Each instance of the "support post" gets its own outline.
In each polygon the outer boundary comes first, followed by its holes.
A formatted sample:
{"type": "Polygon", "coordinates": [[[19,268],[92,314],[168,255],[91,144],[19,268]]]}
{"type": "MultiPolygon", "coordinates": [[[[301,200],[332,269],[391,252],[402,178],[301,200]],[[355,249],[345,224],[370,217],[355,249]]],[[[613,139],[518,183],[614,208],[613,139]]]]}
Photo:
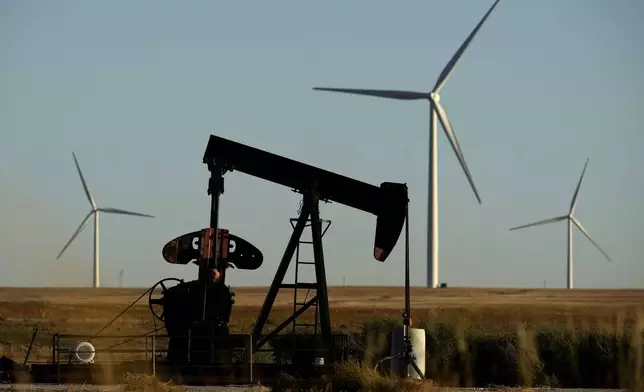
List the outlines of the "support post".
{"type": "Polygon", "coordinates": [[[152,376],[156,376],[156,335],[152,335],[152,376]]]}
{"type": "Polygon", "coordinates": [[[60,336],[57,332],[56,337],[56,349],[55,353],[56,357],[56,376],[57,384],[61,384],[61,376],[60,355],[60,336]]]}
{"type": "Polygon", "coordinates": [[[253,382],[253,359],[254,355],[253,344],[253,336],[251,333],[249,336],[249,351],[247,352],[249,356],[250,378],[250,384],[254,383],[253,382]]]}
{"type": "Polygon", "coordinates": [[[188,339],[187,362],[190,363],[191,361],[192,343],[192,328],[189,328],[188,331],[188,339]]]}
{"type": "Polygon", "coordinates": [[[303,202],[300,214],[273,280],[253,330],[254,350],[258,349],[267,342],[289,323],[293,321],[307,308],[312,305],[312,300],[297,311],[288,319],[263,339],[260,338],[262,331],[283,281],[309,217],[310,215],[316,277],[315,287],[317,292],[315,300],[319,309],[322,340],[325,347],[330,347],[332,340],[330,316],[322,240],[322,223],[320,219],[318,197],[316,192],[308,192],[303,194],[303,202]]]}
{"type": "Polygon", "coordinates": [[[38,332],[38,327],[35,327],[33,330],[32,336],[25,358],[23,362],[23,366],[26,366],[29,359],[30,355],[36,336],[38,332]]]}
{"type": "Polygon", "coordinates": [[[311,225],[315,267],[317,286],[318,308],[319,309],[322,340],[324,347],[330,347],[331,341],[331,327],[327,285],[326,278],[322,240],[322,223],[320,219],[319,206],[317,195],[313,195],[311,214],[311,225]]]}
{"type": "Polygon", "coordinates": [[[287,245],[270,287],[255,324],[252,333],[255,344],[253,351],[254,352],[261,347],[257,343],[267,320],[279,290],[287,271],[294,253],[312,210],[312,199],[305,194],[300,215],[287,245]]]}
{"type": "Polygon", "coordinates": [[[52,351],[52,363],[56,363],[56,338],[57,334],[54,334],[52,337],[51,343],[52,351]]]}

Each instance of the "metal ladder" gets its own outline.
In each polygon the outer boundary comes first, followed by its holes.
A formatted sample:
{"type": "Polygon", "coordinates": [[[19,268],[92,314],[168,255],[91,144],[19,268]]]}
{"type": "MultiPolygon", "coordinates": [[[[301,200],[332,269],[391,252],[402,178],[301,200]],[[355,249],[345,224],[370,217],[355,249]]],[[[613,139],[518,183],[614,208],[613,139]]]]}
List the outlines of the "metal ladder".
{"type": "MultiPolygon", "coordinates": [[[[309,265],[315,268],[314,254],[313,251],[313,241],[300,239],[297,244],[295,258],[293,310],[294,313],[310,300],[309,296],[311,289],[316,290],[315,294],[317,295],[317,281],[314,283],[299,282],[300,265],[309,265]],[[311,258],[302,260],[300,247],[307,244],[310,251],[311,258]],[[307,293],[304,300],[298,301],[298,289],[308,289],[307,293]]],[[[312,305],[315,309],[314,323],[298,323],[297,318],[292,321],[292,333],[295,334],[298,327],[313,328],[314,337],[319,331],[318,325],[319,321],[318,312],[318,303],[317,301],[312,305]]],[[[331,220],[320,219],[322,226],[321,238],[322,238],[331,225],[331,220]]],[[[299,218],[291,218],[290,221],[292,227],[294,230],[299,218]]],[[[309,218],[304,228],[312,226],[312,222],[309,218]]],[[[315,269],[313,269],[313,273],[315,274],[315,269]]]]}

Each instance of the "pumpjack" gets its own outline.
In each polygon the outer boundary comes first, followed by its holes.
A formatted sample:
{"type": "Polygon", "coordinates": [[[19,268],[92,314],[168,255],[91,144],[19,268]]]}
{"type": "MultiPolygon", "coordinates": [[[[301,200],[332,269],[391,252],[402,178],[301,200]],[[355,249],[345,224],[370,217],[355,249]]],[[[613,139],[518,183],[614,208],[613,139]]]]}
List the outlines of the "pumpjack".
{"type": "MultiPolygon", "coordinates": [[[[168,360],[178,359],[198,363],[207,363],[215,360],[214,350],[220,352],[221,347],[215,347],[220,337],[229,335],[228,325],[234,297],[229,286],[226,286],[226,272],[232,263],[238,269],[257,269],[261,264],[263,258],[260,251],[249,243],[219,227],[220,200],[224,191],[224,178],[227,173],[237,171],[287,187],[302,195],[301,209],[286,247],[251,334],[253,338],[252,353],[271,341],[283,330],[311,306],[316,306],[319,317],[320,348],[334,348],[328,300],[319,201],[336,202],[377,216],[373,253],[375,259],[383,263],[392,251],[401,234],[406,217],[408,198],[406,184],[385,182],[379,187],[211,134],[203,159],[210,173],[208,192],[211,198],[210,209],[210,226],[200,232],[194,232],[171,241],[164,249],[166,261],[172,255],[181,263],[187,263],[189,258],[199,266],[198,280],[180,284],[166,291],[161,299],[151,301],[151,305],[163,305],[165,327],[169,334],[201,336],[193,338],[170,339],[168,360]],[[311,229],[316,282],[285,284],[284,279],[303,231],[309,225],[311,229]],[[268,334],[263,333],[279,289],[315,289],[314,296],[268,334]],[[170,249],[178,249],[181,242],[192,245],[192,252],[188,257],[170,249]],[[235,245],[234,252],[230,252],[231,240],[235,245]]],[[[333,363],[337,358],[331,350],[322,350],[315,355],[326,363],[333,363]]]]}
{"type": "MultiPolygon", "coordinates": [[[[211,134],[202,160],[210,174],[207,193],[210,197],[210,221],[208,227],[174,238],[163,247],[162,254],[167,262],[175,264],[198,264],[197,279],[187,282],[174,278],[163,279],[148,290],[149,307],[154,317],[162,322],[168,334],[167,356],[157,366],[157,374],[164,365],[173,373],[185,374],[206,368],[208,376],[218,373],[233,374],[250,361],[254,353],[270,344],[274,346],[279,343],[278,334],[311,307],[316,307],[315,330],[312,335],[298,335],[312,338],[308,359],[291,358],[291,366],[299,368],[299,374],[313,374],[301,369],[322,368],[332,366],[334,362],[344,357],[340,351],[331,327],[322,237],[324,232],[319,207],[320,202],[334,202],[372,214],[376,217],[373,257],[380,262],[385,262],[398,242],[405,222],[408,203],[408,191],[405,183],[384,182],[376,186],[211,134]],[[262,252],[249,242],[219,226],[220,202],[224,193],[224,175],[236,171],[284,186],[301,195],[302,199],[299,216],[292,220],[293,230],[250,335],[231,334],[229,329],[230,317],[235,297],[232,289],[226,283],[227,269],[255,270],[263,264],[262,252]],[[285,276],[306,227],[310,227],[312,240],[315,282],[284,283],[285,276]],[[294,306],[293,314],[271,331],[264,331],[279,289],[308,289],[316,291],[312,299],[294,306]],[[161,287],[161,295],[156,294],[157,287],[161,287]]],[[[65,370],[54,352],[55,364],[32,364],[33,381],[51,382],[54,373],[59,381],[65,370]]],[[[263,370],[266,374],[288,371],[288,366],[282,364],[263,370]]],[[[253,370],[260,379],[262,371],[258,363],[253,370]]],[[[97,366],[97,361],[82,366],[97,366]]],[[[78,371],[74,366],[69,372],[78,371]]]]}

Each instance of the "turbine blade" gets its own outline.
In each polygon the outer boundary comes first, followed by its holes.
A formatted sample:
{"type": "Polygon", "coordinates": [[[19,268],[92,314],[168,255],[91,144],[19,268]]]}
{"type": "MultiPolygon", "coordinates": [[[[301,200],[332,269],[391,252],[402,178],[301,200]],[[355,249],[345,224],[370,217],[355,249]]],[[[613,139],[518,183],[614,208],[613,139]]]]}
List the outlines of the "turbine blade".
{"type": "Polygon", "coordinates": [[[119,214],[126,215],[139,216],[144,217],[155,218],[155,216],[151,215],[134,212],[120,209],[112,208],[98,208],[98,211],[109,213],[119,214]]]}
{"type": "Polygon", "coordinates": [[[589,161],[589,157],[587,159],[584,166],[577,186],[572,199],[570,207],[570,211],[569,214],[572,215],[576,206],[576,202],[580,188],[583,178],[589,161]]]}
{"type": "Polygon", "coordinates": [[[496,0],[471,33],[469,35],[456,52],[442,71],[434,87],[433,91],[438,93],[442,88],[446,82],[450,75],[466,49],[469,45],[475,36],[478,31],[489,16],[500,0],[496,0]]]}
{"type": "Polygon", "coordinates": [[[410,91],[392,90],[380,90],[358,89],[325,88],[318,87],[314,87],[313,90],[320,91],[340,92],[342,93],[371,96],[384,98],[404,100],[409,100],[428,99],[430,94],[426,93],[410,91]]]}
{"type": "Polygon", "coordinates": [[[94,212],[94,209],[87,214],[87,215],[81,223],[74,234],[72,236],[63,248],[58,255],[56,259],[59,259],[65,251],[73,241],[82,231],[84,229],[87,222],[91,216],[94,212]]]}
{"type": "Polygon", "coordinates": [[[89,201],[93,208],[94,209],[96,209],[96,204],[89,190],[81,170],[75,154],[76,153],[72,152],[76,167],[80,177],[84,190],[89,201]]]}
{"type": "Polygon", "coordinates": [[[508,229],[511,231],[534,226],[542,225],[550,223],[558,222],[564,220],[568,218],[568,216],[558,216],[560,217],[551,218],[524,225],[519,226],[508,229]]]}
{"type": "Polygon", "coordinates": [[[600,246],[593,240],[589,234],[581,224],[575,217],[571,217],[571,218],[573,222],[579,229],[591,242],[606,258],[609,262],[612,262],[611,258],[608,255],[604,250],[602,250],[600,246]]]}
{"type": "Polygon", "coordinates": [[[481,200],[472,178],[471,174],[465,160],[461,149],[455,134],[445,111],[438,101],[431,98],[434,105],[434,109],[437,111],[438,117],[457,157],[465,173],[468,180],[479,203],[481,205],[481,200]]]}

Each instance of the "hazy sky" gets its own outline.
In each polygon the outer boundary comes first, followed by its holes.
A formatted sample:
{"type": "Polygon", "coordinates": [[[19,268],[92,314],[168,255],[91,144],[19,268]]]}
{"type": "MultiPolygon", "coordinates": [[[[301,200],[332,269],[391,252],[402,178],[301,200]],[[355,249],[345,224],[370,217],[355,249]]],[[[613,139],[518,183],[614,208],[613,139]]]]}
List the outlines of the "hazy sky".
{"type": "MultiPolygon", "coordinates": [[[[0,285],[91,285],[92,229],[90,224],[59,261],[54,258],[90,209],[71,157],[74,150],[99,206],[123,208],[156,215],[156,220],[103,214],[101,218],[101,273],[103,286],[117,285],[119,270],[124,269],[124,285],[146,287],[164,277],[196,278],[196,265],[172,266],[163,261],[160,249],[170,238],[208,226],[207,170],[201,156],[212,133],[378,185],[382,181],[408,182],[411,201],[412,285],[425,285],[428,112],[426,101],[404,102],[312,91],[313,86],[430,90],[446,62],[489,7],[493,0],[342,1],[202,2],[137,1],[41,2],[20,0],[0,2],[0,285]]],[[[586,157],[591,157],[575,214],[614,261],[611,265],[579,231],[575,231],[575,287],[640,287],[643,281],[644,157],[640,152],[644,141],[644,2],[633,0],[502,0],[469,48],[441,94],[484,204],[478,204],[441,129],[439,137],[439,280],[450,285],[528,287],[565,287],[566,225],[562,223],[511,232],[509,227],[566,213],[586,157]]],[[[238,172],[227,175],[220,224],[259,247],[266,259],[257,271],[232,271],[228,278],[231,285],[269,285],[291,231],[289,218],[296,216],[300,198],[288,189],[238,172]]],[[[334,222],[325,237],[328,284],[395,285],[403,284],[403,238],[385,265],[372,258],[375,217],[337,204],[322,204],[322,216],[334,222]]]]}

